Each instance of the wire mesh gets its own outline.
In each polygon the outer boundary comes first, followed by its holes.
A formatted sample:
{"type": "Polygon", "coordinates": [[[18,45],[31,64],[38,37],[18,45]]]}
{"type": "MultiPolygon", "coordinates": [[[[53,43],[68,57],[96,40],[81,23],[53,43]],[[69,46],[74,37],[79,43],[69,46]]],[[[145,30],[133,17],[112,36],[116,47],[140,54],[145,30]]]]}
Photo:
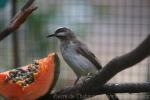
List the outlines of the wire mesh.
{"type": "MultiPolygon", "coordinates": [[[[150,31],[150,12],[149,14],[150,6],[150,0],[36,0],[35,4],[36,3],[40,8],[30,16],[25,24],[20,28],[18,32],[19,42],[19,52],[20,64],[23,65],[33,62],[31,61],[45,56],[50,52],[57,52],[61,60],[61,73],[58,81],[55,90],[58,90],[72,84],[76,78],[75,74],[63,60],[60,53],[59,46],[59,42],[55,39],[47,39],[46,36],[47,35],[54,32],[58,27],[68,27],[72,29],[80,39],[80,40],[84,42],[99,59],[102,65],[104,65],[114,57],[119,56],[128,52],[135,48],[147,35],[150,31]]],[[[119,73],[112,79],[108,82],[115,82],[119,83],[130,82],[142,82],[149,81],[148,68],[149,62],[146,58],[145,60],[131,68],[119,73]]],[[[13,61],[13,49],[11,41],[11,36],[10,36],[4,40],[0,43],[0,70],[3,71],[7,69],[12,67],[13,61]]],[[[3,29],[6,24],[9,20],[11,16],[10,15],[11,8],[10,1],[6,0],[6,4],[0,5],[0,28],[3,29]]],[[[139,94],[117,94],[121,100],[138,100],[149,99],[147,95],[141,93],[139,94]]],[[[97,96],[89,99],[96,100],[100,98],[102,100],[107,100],[105,96],[97,96]]],[[[24,2],[24,0],[17,2],[17,8],[19,9],[24,2]]],[[[4,3],[5,0],[1,0],[0,3],[4,3]]]]}

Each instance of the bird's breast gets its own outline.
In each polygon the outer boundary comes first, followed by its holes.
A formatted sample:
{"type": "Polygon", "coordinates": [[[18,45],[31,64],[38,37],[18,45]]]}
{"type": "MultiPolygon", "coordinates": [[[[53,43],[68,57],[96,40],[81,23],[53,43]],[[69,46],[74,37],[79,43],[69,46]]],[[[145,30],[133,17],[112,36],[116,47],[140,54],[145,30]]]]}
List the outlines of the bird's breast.
{"type": "Polygon", "coordinates": [[[95,67],[90,61],[83,56],[77,53],[75,47],[62,48],[61,46],[61,52],[63,57],[66,62],[78,76],[88,75],[86,74],[91,73],[95,73],[97,69],[95,67]]]}

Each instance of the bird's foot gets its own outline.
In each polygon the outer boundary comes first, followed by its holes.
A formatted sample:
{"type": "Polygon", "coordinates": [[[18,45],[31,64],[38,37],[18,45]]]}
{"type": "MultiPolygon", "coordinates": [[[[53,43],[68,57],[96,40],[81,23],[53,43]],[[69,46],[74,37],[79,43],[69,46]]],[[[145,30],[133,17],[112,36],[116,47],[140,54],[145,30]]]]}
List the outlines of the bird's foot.
{"type": "Polygon", "coordinates": [[[86,78],[90,79],[89,78],[93,77],[93,74],[92,73],[88,73],[86,77],[86,78]]]}
{"type": "Polygon", "coordinates": [[[77,77],[77,78],[74,83],[75,86],[78,82],[79,83],[83,82],[84,83],[87,79],[88,81],[91,77],[95,76],[91,73],[88,73],[87,76],[77,77]]]}
{"type": "Polygon", "coordinates": [[[87,76],[81,78],[83,83],[88,80],[94,76],[92,73],[88,73],[87,76]]]}
{"type": "Polygon", "coordinates": [[[78,82],[80,78],[81,77],[77,77],[77,78],[74,83],[73,85],[75,86],[78,82]]]}

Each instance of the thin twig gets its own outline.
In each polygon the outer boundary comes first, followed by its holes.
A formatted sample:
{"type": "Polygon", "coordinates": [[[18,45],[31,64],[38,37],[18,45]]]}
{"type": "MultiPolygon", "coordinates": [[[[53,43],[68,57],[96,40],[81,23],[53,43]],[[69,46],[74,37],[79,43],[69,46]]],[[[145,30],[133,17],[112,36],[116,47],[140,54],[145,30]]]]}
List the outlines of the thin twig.
{"type": "Polygon", "coordinates": [[[35,0],[28,0],[25,4],[21,9],[21,10],[25,11],[24,10],[32,5],[35,0]]]}
{"type": "Polygon", "coordinates": [[[34,0],[28,0],[18,13],[12,18],[10,22],[2,32],[0,32],[0,42],[2,40],[12,32],[16,31],[25,21],[30,14],[35,10],[37,9],[37,6],[33,6],[32,4],[34,0]]]}

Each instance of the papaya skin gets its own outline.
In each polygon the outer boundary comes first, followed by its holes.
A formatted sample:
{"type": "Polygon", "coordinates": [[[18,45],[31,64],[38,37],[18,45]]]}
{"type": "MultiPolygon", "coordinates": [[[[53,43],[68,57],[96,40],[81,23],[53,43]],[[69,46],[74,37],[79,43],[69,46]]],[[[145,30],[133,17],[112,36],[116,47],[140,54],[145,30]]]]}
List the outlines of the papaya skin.
{"type": "MultiPolygon", "coordinates": [[[[34,76],[34,81],[26,86],[22,86],[16,83],[12,83],[6,80],[6,79],[8,76],[10,71],[2,72],[0,74],[0,94],[6,98],[6,99],[11,100],[34,100],[44,95],[52,88],[54,81],[55,75],[55,71],[56,67],[59,67],[54,63],[58,62],[55,60],[58,60],[58,57],[55,56],[58,56],[54,53],[52,53],[48,55],[49,56],[44,58],[36,61],[39,65],[38,71],[34,76]]],[[[30,64],[22,67],[20,67],[21,69],[26,70],[30,64]]]]}

